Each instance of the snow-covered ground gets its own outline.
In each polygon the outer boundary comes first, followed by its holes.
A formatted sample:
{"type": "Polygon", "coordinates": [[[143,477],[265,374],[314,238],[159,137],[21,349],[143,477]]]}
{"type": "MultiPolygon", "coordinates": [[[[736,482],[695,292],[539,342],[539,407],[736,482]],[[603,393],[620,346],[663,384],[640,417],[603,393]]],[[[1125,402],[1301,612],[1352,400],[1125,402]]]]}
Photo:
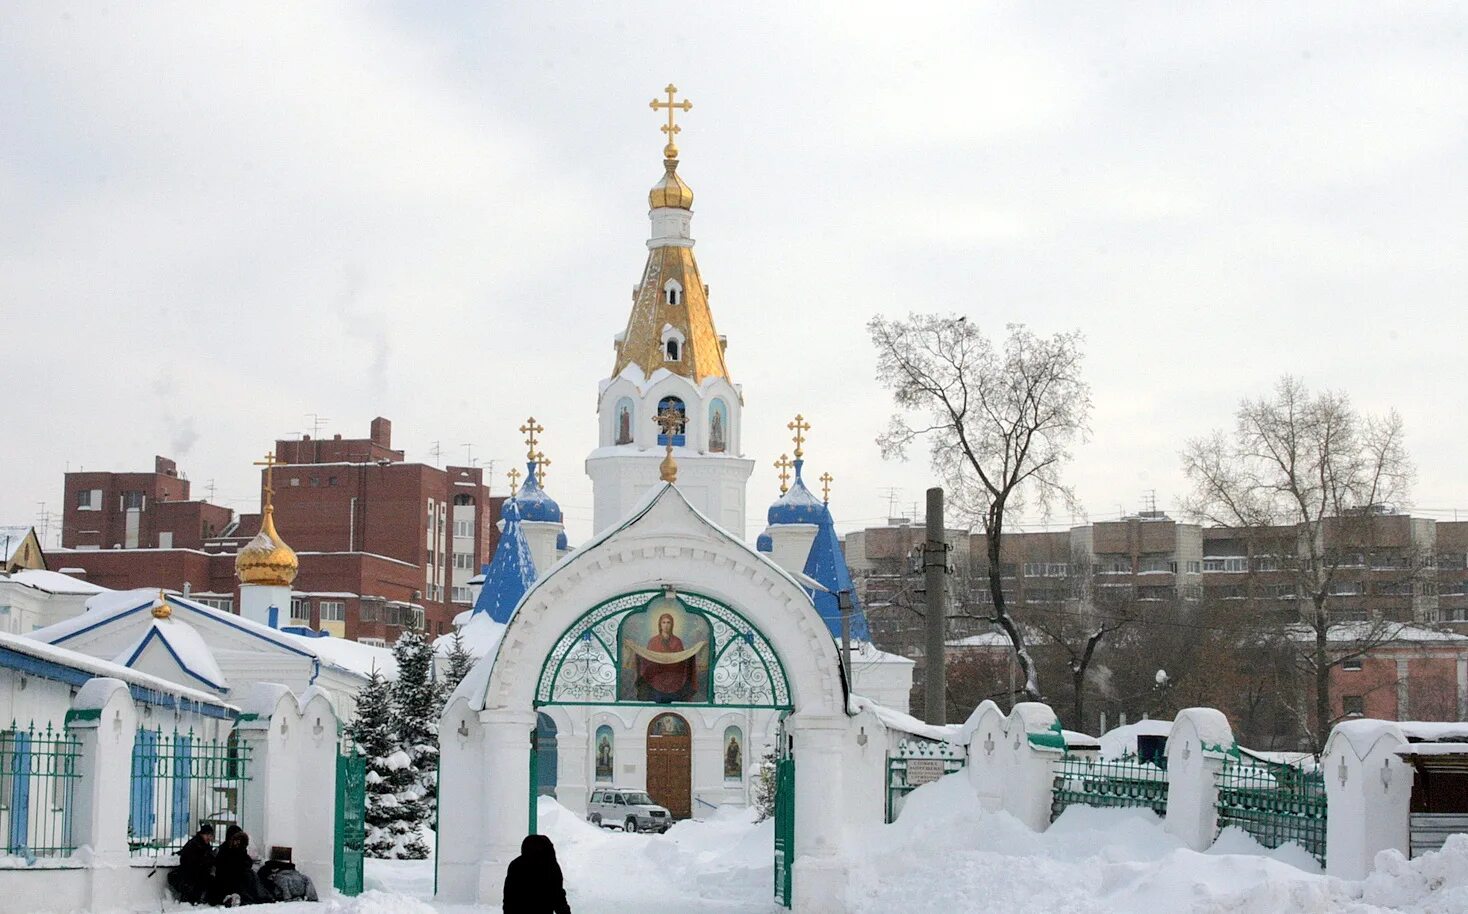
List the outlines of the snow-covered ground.
{"type": "MultiPolygon", "coordinates": [[[[961,776],[951,776],[912,793],[897,824],[866,829],[852,836],[848,910],[855,914],[1021,910],[1115,914],[1254,914],[1440,914],[1468,911],[1468,836],[1453,837],[1442,852],[1409,862],[1394,854],[1384,855],[1377,872],[1363,882],[1346,882],[1321,875],[1312,858],[1294,846],[1267,853],[1240,831],[1229,830],[1207,854],[1182,849],[1149,811],[1072,808],[1044,834],[1033,833],[1009,816],[984,814],[961,776]]],[[[743,811],[704,822],[684,822],[662,836],[630,835],[591,826],[549,800],[542,800],[541,827],[557,844],[573,909],[580,914],[674,911],[684,914],[772,914],[781,910],[772,903],[772,822],[755,825],[743,811]]],[[[462,907],[432,904],[432,861],[367,861],[367,892],[355,899],[337,898],[322,905],[271,905],[251,909],[264,914],[451,914],[496,910],[498,906],[462,907]]]]}

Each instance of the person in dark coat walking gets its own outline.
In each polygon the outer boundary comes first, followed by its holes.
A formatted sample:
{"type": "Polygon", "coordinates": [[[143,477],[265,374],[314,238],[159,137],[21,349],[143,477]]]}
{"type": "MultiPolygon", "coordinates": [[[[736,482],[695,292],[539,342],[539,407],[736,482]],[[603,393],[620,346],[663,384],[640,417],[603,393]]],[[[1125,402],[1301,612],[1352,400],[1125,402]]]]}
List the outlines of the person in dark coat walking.
{"type": "Polygon", "coordinates": [[[178,901],[196,904],[204,902],[210,889],[215,852],[212,846],[215,832],[213,826],[206,822],[201,825],[197,833],[188,840],[179,852],[179,864],[167,877],[168,885],[178,901]]]}
{"type": "Polygon", "coordinates": [[[292,851],[291,847],[272,846],[269,861],[262,865],[258,872],[261,884],[274,900],[279,902],[302,901],[319,901],[313,884],[309,878],[294,867],[292,860],[292,851]]]}
{"type": "Polygon", "coordinates": [[[242,830],[233,832],[215,857],[215,872],[209,897],[210,903],[230,907],[272,901],[262,889],[254,870],[254,862],[248,853],[249,837],[247,833],[242,830]]]}
{"type": "Polygon", "coordinates": [[[503,914],[571,914],[563,883],[563,875],[556,858],[554,846],[550,839],[543,835],[529,835],[522,841],[521,855],[511,862],[508,868],[503,889],[503,914]]]}

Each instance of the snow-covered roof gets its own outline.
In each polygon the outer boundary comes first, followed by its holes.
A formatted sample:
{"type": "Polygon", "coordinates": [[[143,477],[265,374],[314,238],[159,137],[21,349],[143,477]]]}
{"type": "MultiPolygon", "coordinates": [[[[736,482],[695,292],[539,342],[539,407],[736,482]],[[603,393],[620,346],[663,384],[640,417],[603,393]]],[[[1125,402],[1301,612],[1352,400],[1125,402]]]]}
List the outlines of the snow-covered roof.
{"type": "Polygon", "coordinates": [[[78,683],[92,677],[107,677],[117,679],[136,687],[133,691],[134,698],[152,704],[169,704],[159,696],[167,696],[196,703],[232,716],[238,708],[221,701],[218,696],[128,668],[119,664],[24,636],[0,632],[0,666],[20,666],[18,658],[29,658],[42,664],[29,663],[22,666],[33,675],[78,683]],[[64,676],[66,670],[76,673],[75,677],[64,676]],[[50,664],[62,669],[52,669],[44,664],[50,664]]]}
{"type": "MultiPolygon", "coordinates": [[[[458,634],[465,651],[476,660],[485,656],[495,650],[507,627],[506,623],[499,622],[486,614],[476,613],[459,629],[458,634]]],[[[434,642],[435,654],[446,655],[451,648],[454,640],[454,633],[439,636],[434,642]]]]}
{"type": "Polygon", "coordinates": [[[0,525],[0,560],[7,562],[14,558],[15,553],[32,533],[33,527],[26,525],[0,525]]]}
{"type": "Polygon", "coordinates": [[[483,570],[483,584],[473,607],[474,615],[486,615],[499,623],[506,623],[515,607],[536,579],[536,571],[532,555],[520,525],[519,507],[515,500],[507,498],[502,507],[502,531],[490,562],[483,570]]]}
{"type": "Polygon", "coordinates": [[[850,714],[857,714],[864,710],[871,711],[883,725],[891,729],[932,740],[959,743],[962,728],[961,724],[933,725],[922,721],[909,714],[889,708],[863,696],[851,694],[849,698],[850,714]]]}
{"type": "MultiPolygon", "coordinates": [[[[1384,648],[1403,643],[1468,643],[1468,635],[1406,623],[1376,622],[1350,622],[1331,625],[1327,632],[1327,641],[1337,644],[1372,643],[1384,648]]],[[[1315,634],[1311,626],[1291,626],[1291,635],[1300,640],[1313,641],[1315,634]]]]}
{"type": "MultiPolygon", "coordinates": [[[[365,679],[375,664],[378,669],[396,671],[389,650],[334,638],[308,638],[280,631],[246,618],[171,593],[166,598],[171,609],[186,621],[192,615],[209,619],[292,653],[316,660],[322,664],[365,679]]],[[[61,644],[85,631],[135,613],[148,611],[156,604],[158,591],[153,589],[105,591],[87,599],[86,612],[30,633],[25,637],[53,644],[61,644]]]]}
{"type": "Polygon", "coordinates": [[[185,622],[169,618],[154,618],[142,635],[114,658],[114,662],[130,668],[135,666],[151,648],[164,650],[184,673],[218,692],[228,692],[229,685],[213,653],[197,630],[185,622]]]}
{"type": "Polygon", "coordinates": [[[34,589],[53,594],[94,594],[103,592],[108,589],[87,581],[59,572],[39,569],[21,569],[8,575],[0,574],[0,581],[7,580],[34,589]]]}

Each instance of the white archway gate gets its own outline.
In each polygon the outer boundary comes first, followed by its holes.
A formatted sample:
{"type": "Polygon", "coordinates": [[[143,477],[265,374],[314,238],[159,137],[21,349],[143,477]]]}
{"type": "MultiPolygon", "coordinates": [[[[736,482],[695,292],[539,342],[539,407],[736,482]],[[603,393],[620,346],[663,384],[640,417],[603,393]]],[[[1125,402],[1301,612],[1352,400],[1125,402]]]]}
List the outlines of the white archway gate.
{"type": "Polygon", "coordinates": [[[538,709],[639,705],[668,707],[735,706],[789,709],[784,727],[799,776],[794,808],[792,907],[801,913],[844,910],[845,865],[839,856],[842,821],[842,753],[849,726],[835,645],[805,591],[786,573],[702,517],[671,484],[655,488],[625,523],[583,547],[539,581],[522,599],[495,653],[481,661],[451,699],[441,722],[439,896],[448,901],[499,902],[505,869],[517,853],[529,826],[530,740],[538,709]],[[671,595],[707,628],[706,664],[699,668],[693,640],[677,651],[653,651],[656,660],[692,661],[700,682],[693,692],[673,695],[631,691],[627,646],[648,633],[646,622],[629,634],[633,616],[671,595]]]}

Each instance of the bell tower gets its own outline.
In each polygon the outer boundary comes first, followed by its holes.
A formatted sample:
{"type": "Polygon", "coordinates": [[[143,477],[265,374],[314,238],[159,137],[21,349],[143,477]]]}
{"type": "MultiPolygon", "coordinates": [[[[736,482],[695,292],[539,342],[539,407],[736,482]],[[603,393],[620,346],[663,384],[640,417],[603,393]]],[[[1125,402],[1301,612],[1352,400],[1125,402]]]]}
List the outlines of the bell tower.
{"type": "Polygon", "coordinates": [[[726,340],[716,332],[709,304],[709,288],[703,282],[694,256],[691,229],[693,191],[677,172],[679,162],[677,113],[691,110],[692,102],[678,99],[676,86],[668,85],[665,99],[653,99],[651,109],[667,112],[662,176],[649,193],[651,231],[645,268],[633,293],[633,304],[625,329],[615,337],[612,374],[600,383],[598,399],[599,445],[587,458],[586,469],[594,484],[594,529],[597,533],[624,518],[646,491],[661,480],[659,466],[671,444],[678,467],[679,488],[691,504],[724,529],[743,538],[746,485],[754,464],[741,453],[743,391],[731,381],[725,358],[726,340]],[[659,414],[681,414],[683,423],[656,423],[659,414]]]}

